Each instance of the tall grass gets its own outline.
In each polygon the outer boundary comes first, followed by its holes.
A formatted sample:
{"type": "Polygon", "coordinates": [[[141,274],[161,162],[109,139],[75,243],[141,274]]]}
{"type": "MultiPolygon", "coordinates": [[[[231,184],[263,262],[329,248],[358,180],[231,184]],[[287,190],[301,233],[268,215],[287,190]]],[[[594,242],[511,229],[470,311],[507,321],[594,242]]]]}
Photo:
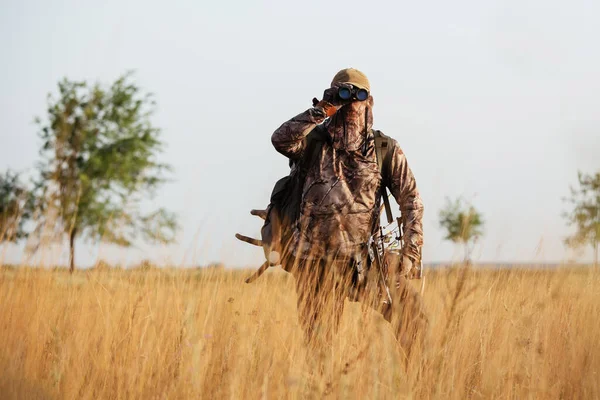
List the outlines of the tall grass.
{"type": "Polygon", "coordinates": [[[352,399],[445,398],[544,398],[587,399],[600,398],[600,274],[589,269],[531,270],[503,270],[451,269],[428,272],[424,297],[430,321],[425,350],[406,364],[389,325],[377,314],[363,311],[357,303],[348,304],[332,347],[324,349],[306,348],[297,320],[294,282],[288,274],[271,271],[250,285],[242,283],[249,271],[153,269],[127,271],[101,268],[69,274],[65,271],[0,267],[0,398],[131,399],[347,398],[352,399]]]}

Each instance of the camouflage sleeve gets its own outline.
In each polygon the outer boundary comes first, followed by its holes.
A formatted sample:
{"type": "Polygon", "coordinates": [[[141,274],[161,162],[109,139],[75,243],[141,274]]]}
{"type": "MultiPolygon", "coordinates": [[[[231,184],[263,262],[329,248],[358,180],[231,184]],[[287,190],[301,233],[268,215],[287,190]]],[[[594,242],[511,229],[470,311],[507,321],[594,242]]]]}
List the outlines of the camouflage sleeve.
{"type": "Polygon", "coordinates": [[[313,107],[285,122],[272,134],[271,141],[277,151],[289,158],[294,159],[301,157],[305,143],[304,139],[311,131],[315,126],[325,121],[326,115],[321,107],[313,107]]]}
{"type": "Polygon", "coordinates": [[[389,188],[400,208],[403,233],[403,242],[404,244],[403,253],[414,261],[420,261],[421,255],[420,248],[423,244],[423,229],[422,222],[424,207],[417,186],[416,181],[403,152],[396,142],[390,151],[392,151],[388,178],[389,188]]]}

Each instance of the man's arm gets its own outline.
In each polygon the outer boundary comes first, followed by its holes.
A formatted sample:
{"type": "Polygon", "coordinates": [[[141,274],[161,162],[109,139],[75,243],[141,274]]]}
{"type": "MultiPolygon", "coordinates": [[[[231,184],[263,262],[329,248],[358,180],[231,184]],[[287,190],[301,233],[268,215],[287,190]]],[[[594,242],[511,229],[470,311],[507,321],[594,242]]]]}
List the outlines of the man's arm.
{"type": "Polygon", "coordinates": [[[300,158],[305,146],[305,137],[313,130],[315,126],[323,122],[327,116],[321,107],[315,107],[309,109],[302,113],[285,122],[272,134],[271,141],[274,147],[278,152],[291,159],[296,159],[300,158]]]}
{"type": "Polygon", "coordinates": [[[420,261],[420,248],[423,244],[423,231],[422,222],[424,207],[417,186],[416,181],[410,168],[403,152],[395,141],[391,149],[391,157],[387,179],[387,183],[391,192],[399,206],[401,213],[401,218],[403,225],[403,255],[408,256],[413,263],[420,261]]]}
{"type": "Polygon", "coordinates": [[[314,99],[313,107],[285,122],[272,134],[271,141],[276,150],[280,153],[291,159],[297,159],[301,157],[305,144],[305,138],[313,129],[316,125],[320,124],[327,118],[333,115],[342,107],[345,102],[337,98],[337,93],[338,87],[335,86],[324,91],[323,98],[319,103],[314,99]]]}

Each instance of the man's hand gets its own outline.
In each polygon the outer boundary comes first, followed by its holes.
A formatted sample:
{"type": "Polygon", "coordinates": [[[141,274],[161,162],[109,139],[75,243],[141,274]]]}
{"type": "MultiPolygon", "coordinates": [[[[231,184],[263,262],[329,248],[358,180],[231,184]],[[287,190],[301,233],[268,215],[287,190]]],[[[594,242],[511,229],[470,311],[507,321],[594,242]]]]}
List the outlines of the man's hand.
{"type": "Polygon", "coordinates": [[[315,107],[319,107],[322,108],[326,115],[329,117],[333,116],[340,108],[349,103],[352,100],[343,100],[338,97],[338,92],[340,85],[336,85],[332,87],[325,90],[323,95],[323,99],[315,104],[315,107]]]}

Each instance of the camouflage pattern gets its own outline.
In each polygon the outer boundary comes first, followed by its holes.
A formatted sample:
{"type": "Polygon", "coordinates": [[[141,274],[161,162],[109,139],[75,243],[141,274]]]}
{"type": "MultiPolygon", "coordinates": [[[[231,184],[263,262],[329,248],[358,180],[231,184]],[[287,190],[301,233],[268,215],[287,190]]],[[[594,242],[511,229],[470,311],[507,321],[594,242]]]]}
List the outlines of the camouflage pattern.
{"type": "Polygon", "coordinates": [[[282,267],[296,277],[297,304],[300,322],[309,342],[325,333],[328,342],[337,330],[346,298],[377,310],[392,324],[399,342],[408,354],[415,343],[419,342],[428,325],[428,320],[421,297],[395,265],[399,262],[389,263],[390,271],[383,271],[368,267],[359,271],[368,264],[367,243],[377,227],[380,216],[381,188],[385,185],[400,207],[404,247],[395,259],[400,260],[405,256],[416,263],[420,262],[420,249],[423,243],[423,206],[412,171],[402,150],[395,140],[388,139],[387,160],[380,174],[372,129],[373,121],[373,98],[343,104],[337,97],[337,87],[325,90],[322,101],[313,100],[314,106],[285,122],[272,134],[271,141],[276,150],[291,160],[292,169],[305,167],[305,177],[301,191],[300,214],[294,223],[291,242],[286,242],[282,267]],[[318,126],[322,129],[326,140],[312,152],[307,151],[307,136],[318,126]],[[389,284],[390,297],[386,297],[381,284],[381,272],[389,284]],[[391,296],[392,308],[387,301],[391,296]]]}
{"type": "Polygon", "coordinates": [[[363,307],[372,309],[380,313],[390,324],[407,360],[424,347],[429,324],[429,319],[420,294],[404,276],[396,276],[390,290],[394,307],[388,307],[382,302],[383,298],[381,288],[377,283],[377,271],[372,269],[368,271],[369,276],[361,284],[358,280],[358,273],[353,261],[331,256],[317,259],[306,260],[297,265],[293,271],[296,281],[297,305],[299,322],[304,331],[306,342],[318,348],[324,345],[331,345],[333,337],[338,331],[345,304],[346,297],[352,302],[360,302],[363,307]]]}
{"type": "MultiPolygon", "coordinates": [[[[323,124],[330,140],[322,146],[308,170],[303,190],[300,217],[294,230],[294,238],[289,250],[297,259],[321,258],[335,253],[336,257],[352,259],[363,250],[373,229],[374,223],[379,217],[380,185],[385,185],[399,204],[403,225],[404,254],[414,261],[419,261],[423,237],[422,223],[423,207],[414,177],[404,154],[396,141],[392,140],[390,144],[391,162],[388,170],[384,170],[381,178],[377,162],[373,138],[364,133],[370,131],[373,123],[372,110],[373,100],[371,96],[367,101],[351,103],[343,106],[323,124]]],[[[313,107],[285,122],[272,135],[272,143],[276,150],[292,160],[298,160],[303,157],[306,144],[304,139],[316,126],[324,123],[326,115],[320,107],[313,107]]]]}

